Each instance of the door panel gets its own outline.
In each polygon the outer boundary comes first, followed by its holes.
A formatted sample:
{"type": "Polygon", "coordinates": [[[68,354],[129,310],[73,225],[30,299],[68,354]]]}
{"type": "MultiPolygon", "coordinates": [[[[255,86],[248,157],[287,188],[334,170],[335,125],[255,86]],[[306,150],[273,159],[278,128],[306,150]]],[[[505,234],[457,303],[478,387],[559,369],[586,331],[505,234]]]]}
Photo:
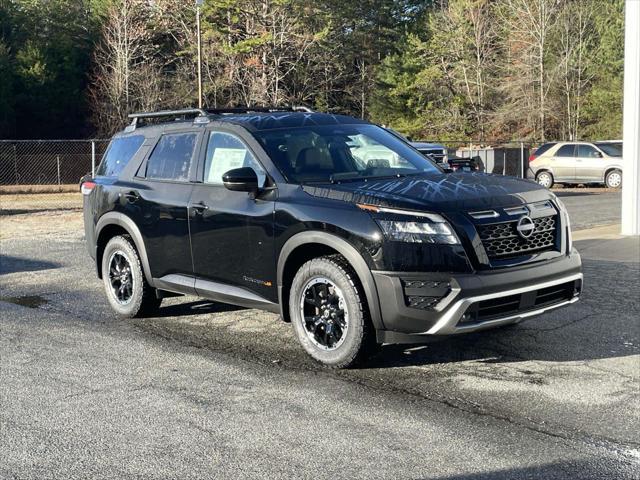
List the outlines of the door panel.
{"type": "Polygon", "coordinates": [[[273,236],[273,200],[252,199],[248,193],[229,191],[224,186],[204,185],[195,186],[191,197],[189,218],[194,262],[195,277],[247,288],[272,301],[277,299],[273,236]]]}
{"type": "Polygon", "coordinates": [[[195,186],[190,200],[189,221],[194,264],[194,273],[197,278],[239,287],[250,290],[271,301],[277,301],[276,272],[273,237],[273,223],[275,191],[270,190],[256,196],[245,192],[231,191],[223,186],[221,177],[228,169],[249,166],[255,169],[262,184],[265,180],[265,173],[253,154],[243,141],[233,134],[215,131],[210,133],[205,154],[200,160],[204,167],[201,173],[204,182],[195,186]]]}
{"type": "Polygon", "coordinates": [[[174,274],[193,276],[193,264],[189,233],[188,206],[193,188],[192,177],[192,169],[201,134],[193,131],[173,131],[161,135],[145,161],[141,165],[133,182],[120,186],[120,204],[127,215],[133,219],[141,231],[147,252],[152,277],[159,278],[174,274]]]}
{"type": "Polygon", "coordinates": [[[560,147],[554,155],[551,161],[551,166],[553,169],[555,180],[559,182],[564,181],[575,181],[575,144],[568,144],[560,147]]]}
{"type": "Polygon", "coordinates": [[[576,161],[576,179],[580,181],[591,182],[599,182],[603,181],[604,173],[605,160],[600,152],[590,145],[578,145],[576,161]]]}
{"type": "Polygon", "coordinates": [[[149,261],[152,277],[158,278],[171,274],[181,274],[192,275],[192,264],[188,225],[188,202],[194,185],[187,183],[176,183],[145,181],[121,186],[120,191],[120,204],[123,212],[133,219],[142,234],[149,261]]]}

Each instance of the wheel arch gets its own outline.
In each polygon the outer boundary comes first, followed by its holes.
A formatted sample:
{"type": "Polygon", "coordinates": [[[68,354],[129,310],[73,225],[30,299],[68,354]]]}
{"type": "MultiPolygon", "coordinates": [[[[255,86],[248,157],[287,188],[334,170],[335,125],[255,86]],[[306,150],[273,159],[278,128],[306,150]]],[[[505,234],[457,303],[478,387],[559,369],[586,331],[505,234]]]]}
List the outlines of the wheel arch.
{"type": "Polygon", "coordinates": [[[343,256],[354,270],[364,290],[365,297],[373,325],[377,329],[384,329],[377,290],[373,276],[369,267],[365,260],[355,247],[345,240],[333,234],[318,231],[300,232],[288,239],[281,250],[278,258],[277,273],[278,297],[282,314],[284,321],[291,321],[288,309],[288,300],[289,290],[293,277],[301,265],[310,259],[333,253],[337,253],[343,256]]]}
{"type": "Polygon", "coordinates": [[[102,258],[105,247],[109,240],[115,236],[126,234],[130,236],[139,255],[146,280],[151,285],[153,285],[153,280],[151,274],[148,257],[141,232],[132,219],[126,215],[118,212],[108,212],[99,219],[96,226],[96,264],[98,275],[102,279],[102,258]]]}

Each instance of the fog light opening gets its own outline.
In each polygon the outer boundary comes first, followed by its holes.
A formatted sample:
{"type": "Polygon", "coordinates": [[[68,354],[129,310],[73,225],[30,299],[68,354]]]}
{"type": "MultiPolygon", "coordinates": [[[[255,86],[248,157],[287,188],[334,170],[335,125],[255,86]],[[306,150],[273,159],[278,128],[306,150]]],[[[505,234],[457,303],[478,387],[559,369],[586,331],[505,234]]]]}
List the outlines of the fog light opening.
{"type": "Polygon", "coordinates": [[[473,317],[472,314],[468,313],[464,313],[460,320],[460,323],[469,323],[473,321],[473,317]]]}

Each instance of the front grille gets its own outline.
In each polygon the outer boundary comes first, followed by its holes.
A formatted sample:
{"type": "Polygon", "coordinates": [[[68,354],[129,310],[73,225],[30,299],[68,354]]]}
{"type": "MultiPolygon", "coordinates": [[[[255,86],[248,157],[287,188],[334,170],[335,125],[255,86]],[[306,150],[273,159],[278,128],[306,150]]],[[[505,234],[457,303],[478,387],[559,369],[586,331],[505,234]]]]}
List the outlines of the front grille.
{"type": "Polygon", "coordinates": [[[568,282],[534,291],[481,301],[473,304],[467,309],[460,322],[462,324],[477,323],[512,316],[524,312],[563,303],[570,300],[580,293],[582,284],[580,280],[568,282]]]}
{"type": "Polygon", "coordinates": [[[556,241],[556,215],[534,219],[535,229],[533,234],[530,238],[526,239],[521,238],[516,229],[518,221],[514,221],[481,225],[477,225],[477,229],[483,245],[489,259],[498,258],[506,258],[519,255],[525,253],[532,253],[554,249],[556,241]]]}

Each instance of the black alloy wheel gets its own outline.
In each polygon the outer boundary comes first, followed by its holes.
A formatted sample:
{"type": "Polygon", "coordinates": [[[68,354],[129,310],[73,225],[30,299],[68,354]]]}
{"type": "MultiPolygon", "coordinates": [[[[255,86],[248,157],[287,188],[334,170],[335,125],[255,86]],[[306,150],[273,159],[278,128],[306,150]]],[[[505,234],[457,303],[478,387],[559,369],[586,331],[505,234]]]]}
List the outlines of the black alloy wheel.
{"type": "Polygon", "coordinates": [[[118,251],[113,252],[109,260],[109,281],[111,285],[111,292],[117,302],[123,305],[128,304],[133,297],[134,280],[131,269],[131,264],[124,252],[118,251]]]}
{"type": "Polygon", "coordinates": [[[332,350],[338,348],[345,339],[348,327],[348,311],[346,307],[343,293],[332,281],[324,277],[315,277],[308,281],[303,290],[300,306],[301,316],[304,320],[305,330],[310,340],[319,348],[326,350],[332,350]]]}
{"type": "Polygon", "coordinates": [[[107,243],[102,254],[101,272],[109,304],[119,317],[124,318],[140,317],[152,315],[156,313],[161,302],[154,288],[150,286],[146,279],[138,252],[131,238],[127,235],[119,235],[110,239],[107,243]]]}
{"type": "Polygon", "coordinates": [[[292,281],[289,293],[289,311],[293,328],[299,341],[306,352],[317,361],[330,368],[345,368],[353,366],[364,360],[377,350],[375,331],[371,320],[364,290],[358,277],[350,264],[341,255],[335,254],[316,258],[308,261],[299,268],[292,281]]]}

